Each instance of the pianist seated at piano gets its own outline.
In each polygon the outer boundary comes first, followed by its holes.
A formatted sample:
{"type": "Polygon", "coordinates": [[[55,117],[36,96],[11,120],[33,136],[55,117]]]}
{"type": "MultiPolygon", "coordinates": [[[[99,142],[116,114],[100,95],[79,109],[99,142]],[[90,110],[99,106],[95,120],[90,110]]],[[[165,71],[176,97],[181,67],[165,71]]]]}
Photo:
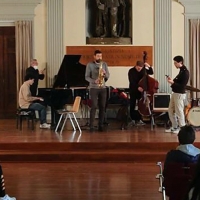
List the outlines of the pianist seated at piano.
{"type": "Polygon", "coordinates": [[[36,103],[33,101],[40,100],[38,101],[43,101],[43,98],[39,97],[36,97],[32,96],[30,89],[30,87],[34,82],[34,76],[30,74],[28,74],[25,76],[25,80],[23,84],[20,88],[19,95],[19,105],[21,109],[26,108],[34,110],[39,112],[40,128],[47,129],[49,129],[51,125],[47,124],[46,117],[46,107],[40,104],[41,103],[36,103]]]}

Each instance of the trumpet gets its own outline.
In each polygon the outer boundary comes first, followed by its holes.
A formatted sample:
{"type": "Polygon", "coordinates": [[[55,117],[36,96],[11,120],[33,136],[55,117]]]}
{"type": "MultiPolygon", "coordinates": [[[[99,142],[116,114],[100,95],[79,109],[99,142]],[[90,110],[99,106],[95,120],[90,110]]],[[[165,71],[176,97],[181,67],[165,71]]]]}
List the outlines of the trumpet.
{"type": "Polygon", "coordinates": [[[100,63],[99,69],[99,73],[98,77],[99,83],[98,82],[99,87],[102,87],[104,83],[104,76],[105,78],[103,67],[102,65],[104,64],[101,62],[100,63]]]}

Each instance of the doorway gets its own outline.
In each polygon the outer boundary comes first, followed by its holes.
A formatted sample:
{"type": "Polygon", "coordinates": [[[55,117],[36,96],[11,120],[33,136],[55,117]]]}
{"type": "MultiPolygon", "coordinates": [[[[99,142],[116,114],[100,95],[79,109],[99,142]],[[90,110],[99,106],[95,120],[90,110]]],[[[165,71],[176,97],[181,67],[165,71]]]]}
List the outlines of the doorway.
{"type": "Polygon", "coordinates": [[[11,27],[0,27],[0,118],[3,119],[9,118],[13,118],[15,117],[17,101],[17,96],[16,75],[16,58],[15,37],[15,27],[13,26],[11,27]]]}

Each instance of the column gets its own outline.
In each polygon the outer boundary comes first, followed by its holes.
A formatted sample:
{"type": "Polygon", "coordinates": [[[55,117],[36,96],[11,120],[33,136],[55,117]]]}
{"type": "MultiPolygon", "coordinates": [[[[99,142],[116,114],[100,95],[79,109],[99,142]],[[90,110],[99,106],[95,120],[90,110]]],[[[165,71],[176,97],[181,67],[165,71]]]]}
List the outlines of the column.
{"type": "Polygon", "coordinates": [[[171,88],[170,87],[166,80],[165,75],[172,75],[172,21],[172,12],[172,0],[155,0],[155,36],[154,41],[155,39],[154,46],[154,59],[155,73],[155,77],[159,82],[159,92],[171,92],[171,88]]]}
{"type": "Polygon", "coordinates": [[[53,83],[53,79],[54,77],[57,73],[61,64],[64,55],[63,54],[64,49],[63,46],[63,0],[47,0],[47,68],[48,76],[47,83],[47,87],[51,87],[53,83]]]}

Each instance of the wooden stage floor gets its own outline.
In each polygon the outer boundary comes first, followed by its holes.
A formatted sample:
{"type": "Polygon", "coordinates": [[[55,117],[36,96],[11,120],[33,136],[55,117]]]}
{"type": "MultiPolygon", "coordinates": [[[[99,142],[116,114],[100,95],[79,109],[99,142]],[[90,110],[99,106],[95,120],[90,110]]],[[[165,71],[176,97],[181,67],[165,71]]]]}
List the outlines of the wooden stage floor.
{"type": "MultiPolygon", "coordinates": [[[[157,127],[152,131],[149,123],[144,126],[131,126],[126,130],[120,130],[120,124],[113,120],[109,120],[109,126],[105,132],[100,132],[96,131],[93,133],[89,133],[89,129],[86,125],[85,121],[81,121],[82,129],[82,134],[79,133],[79,131],[73,132],[71,124],[67,124],[67,127],[64,129],[62,134],[55,133],[54,130],[39,129],[39,121],[35,126],[35,130],[33,131],[27,127],[26,121],[23,124],[23,128],[21,131],[16,128],[16,121],[13,119],[6,120],[0,120],[0,134],[1,136],[0,143],[4,143],[11,142],[18,143],[25,142],[23,143],[32,142],[30,143],[39,142],[90,142],[88,143],[96,142],[100,142],[104,143],[109,142],[124,142],[128,143],[147,142],[157,142],[161,143],[170,142],[178,142],[176,134],[166,133],[164,127],[157,127]]],[[[196,132],[196,142],[200,142],[200,132],[196,132]]]]}
{"type": "MultiPolygon", "coordinates": [[[[149,162],[164,161],[166,152],[177,147],[178,141],[177,134],[167,133],[164,132],[164,127],[157,127],[152,131],[149,124],[142,126],[133,126],[126,130],[120,130],[120,125],[114,121],[111,120],[106,132],[97,132],[90,133],[88,128],[84,127],[82,133],[78,131],[74,132],[72,130],[71,124],[68,123],[62,134],[56,133],[52,130],[46,129],[39,129],[39,122],[37,122],[34,132],[27,127],[27,123],[23,123],[24,127],[21,131],[16,128],[16,121],[14,120],[0,120],[0,160],[7,162],[24,162],[42,162],[40,161],[49,162],[140,162],[149,162]]],[[[197,131],[195,145],[200,148],[200,133],[197,131]]],[[[83,120],[79,124],[86,124],[83,120]]]]}
{"type": "MultiPolygon", "coordinates": [[[[74,134],[69,123],[61,135],[57,134],[52,130],[39,129],[38,122],[34,131],[29,130],[25,122],[22,131],[16,129],[16,122],[13,118],[12,120],[0,120],[0,158],[4,173],[7,193],[12,196],[16,196],[18,200],[52,200],[56,199],[63,200],[147,200],[161,200],[162,196],[158,191],[158,180],[155,179],[155,175],[159,172],[159,168],[155,165],[159,161],[164,161],[166,153],[178,145],[176,134],[164,133],[164,127],[157,127],[152,132],[149,125],[135,127],[131,127],[127,130],[120,130],[120,125],[114,121],[110,121],[107,131],[90,133],[88,130],[83,130],[81,134],[77,130],[74,134]]],[[[200,133],[197,131],[195,145],[200,147],[200,133]]],[[[80,123],[84,125],[85,121],[80,123]]]]}

